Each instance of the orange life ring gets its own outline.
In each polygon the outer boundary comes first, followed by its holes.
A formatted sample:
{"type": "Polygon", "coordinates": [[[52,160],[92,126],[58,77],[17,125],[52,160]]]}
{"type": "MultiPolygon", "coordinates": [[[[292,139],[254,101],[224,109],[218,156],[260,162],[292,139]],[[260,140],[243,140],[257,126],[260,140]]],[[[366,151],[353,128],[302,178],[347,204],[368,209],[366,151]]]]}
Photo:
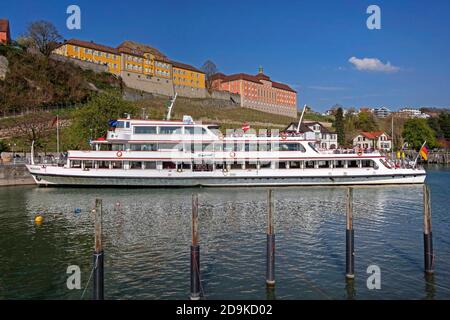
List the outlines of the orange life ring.
{"type": "Polygon", "coordinates": [[[363,151],[360,147],[357,152],[358,156],[362,156],[363,155],[363,151]]]}
{"type": "Polygon", "coordinates": [[[116,156],[120,158],[120,156],[121,158],[123,154],[122,151],[118,151],[116,154],[116,156]]]}

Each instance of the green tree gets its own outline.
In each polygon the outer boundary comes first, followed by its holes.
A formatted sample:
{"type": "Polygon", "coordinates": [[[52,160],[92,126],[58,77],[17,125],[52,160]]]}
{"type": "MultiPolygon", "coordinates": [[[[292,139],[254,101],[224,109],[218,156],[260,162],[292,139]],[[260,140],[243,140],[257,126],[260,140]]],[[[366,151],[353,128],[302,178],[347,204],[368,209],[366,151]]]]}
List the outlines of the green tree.
{"type": "Polygon", "coordinates": [[[432,117],[427,120],[428,124],[435,132],[438,139],[443,139],[450,140],[450,112],[441,112],[438,117],[432,117]]]}
{"type": "Polygon", "coordinates": [[[3,151],[4,152],[8,151],[8,146],[4,141],[0,140],[0,155],[3,151]]]}
{"type": "Polygon", "coordinates": [[[415,149],[419,149],[425,141],[427,141],[427,145],[432,148],[437,145],[435,133],[433,129],[428,125],[426,119],[421,119],[416,118],[412,119],[409,119],[405,124],[403,132],[403,136],[406,142],[415,149]]]}
{"type": "Polygon", "coordinates": [[[443,112],[439,114],[438,120],[440,129],[442,133],[442,137],[448,140],[450,140],[450,112],[443,112]]]}
{"type": "Polygon", "coordinates": [[[122,99],[122,98],[119,94],[112,92],[103,92],[97,94],[84,106],[75,112],[72,124],[64,133],[63,136],[64,149],[71,148],[81,148],[86,147],[91,139],[94,139],[105,135],[109,127],[108,122],[113,119],[123,118],[125,113],[137,115],[138,113],[138,108],[133,104],[122,99]]]}
{"type": "Polygon", "coordinates": [[[374,131],[378,129],[378,126],[372,114],[367,112],[360,112],[358,115],[356,125],[357,129],[364,131],[374,131]]]}
{"type": "Polygon", "coordinates": [[[334,126],[335,127],[338,139],[338,144],[341,146],[345,145],[345,137],[344,122],[343,109],[340,107],[339,107],[336,112],[334,126]]]}

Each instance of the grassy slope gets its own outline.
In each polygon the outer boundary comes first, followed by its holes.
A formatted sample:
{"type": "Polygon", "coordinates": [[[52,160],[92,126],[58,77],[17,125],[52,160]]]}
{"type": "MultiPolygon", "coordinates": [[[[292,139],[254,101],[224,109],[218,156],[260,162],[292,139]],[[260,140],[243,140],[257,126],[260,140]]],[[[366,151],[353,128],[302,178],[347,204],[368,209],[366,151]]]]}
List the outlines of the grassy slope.
{"type": "MultiPolygon", "coordinates": [[[[212,101],[206,105],[204,101],[198,99],[178,98],[174,106],[172,119],[182,119],[184,114],[192,116],[194,120],[210,123],[215,123],[220,125],[221,129],[232,128],[240,128],[244,122],[248,122],[252,128],[258,129],[262,128],[273,129],[283,129],[291,122],[299,120],[288,117],[245,108],[225,106],[220,100],[212,101]]],[[[160,98],[155,99],[139,101],[138,104],[141,108],[145,108],[146,112],[150,119],[163,119],[167,111],[166,103],[168,99],[160,98]]],[[[314,114],[306,114],[305,120],[309,120],[329,122],[331,119],[314,114]]]]}

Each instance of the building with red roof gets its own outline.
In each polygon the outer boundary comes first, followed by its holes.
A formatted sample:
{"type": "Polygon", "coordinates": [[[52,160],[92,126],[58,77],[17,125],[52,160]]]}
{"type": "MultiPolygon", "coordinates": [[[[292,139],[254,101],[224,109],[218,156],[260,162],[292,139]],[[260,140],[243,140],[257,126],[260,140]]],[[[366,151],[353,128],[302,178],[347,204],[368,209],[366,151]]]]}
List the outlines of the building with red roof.
{"type": "Polygon", "coordinates": [[[392,138],[383,131],[374,131],[372,132],[362,132],[353,139],[353,145],[354,147],[366,150],[367,149],[374,149],[379,150],[388,151],[392,149],[392,138]]]}
{"type": "Polygon", "coordinates": [[[219,73],[211,77],[212,85],[212,89],[223,91],[227,91],[241,96],[241,106],[254,109],[265,112],[283,115],[294,118],[297,118],[297,93],[289,86],[285,84],[271,80],[269,76],[265,75],[261,67],[257,75],[253,75],[242,73],[227,75],[219,73]]]}
{"type": "Polygon", "coordinates": [[[0,43],[6,44],[10,44],[11,42],[10,30],[9,21],[6,19],[0,19],[0,43]]]}

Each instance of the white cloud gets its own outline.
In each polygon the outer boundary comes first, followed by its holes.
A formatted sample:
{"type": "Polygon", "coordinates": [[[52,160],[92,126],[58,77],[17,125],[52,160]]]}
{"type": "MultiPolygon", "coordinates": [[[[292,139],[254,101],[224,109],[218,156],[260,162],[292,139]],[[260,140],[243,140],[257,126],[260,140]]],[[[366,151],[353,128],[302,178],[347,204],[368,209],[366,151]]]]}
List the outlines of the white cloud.
{"type": "Polygon", "coordinates": [[[355,57],[351,57],[348,61],[355,66],[356,69],[360,71],[367,71],[380,72],[391,73],[399,71],[400,69],[399,67],[391,65],[390,61],[385,64],[378,59],[374,58],[366,58],[360,59],[355,57]]]}

